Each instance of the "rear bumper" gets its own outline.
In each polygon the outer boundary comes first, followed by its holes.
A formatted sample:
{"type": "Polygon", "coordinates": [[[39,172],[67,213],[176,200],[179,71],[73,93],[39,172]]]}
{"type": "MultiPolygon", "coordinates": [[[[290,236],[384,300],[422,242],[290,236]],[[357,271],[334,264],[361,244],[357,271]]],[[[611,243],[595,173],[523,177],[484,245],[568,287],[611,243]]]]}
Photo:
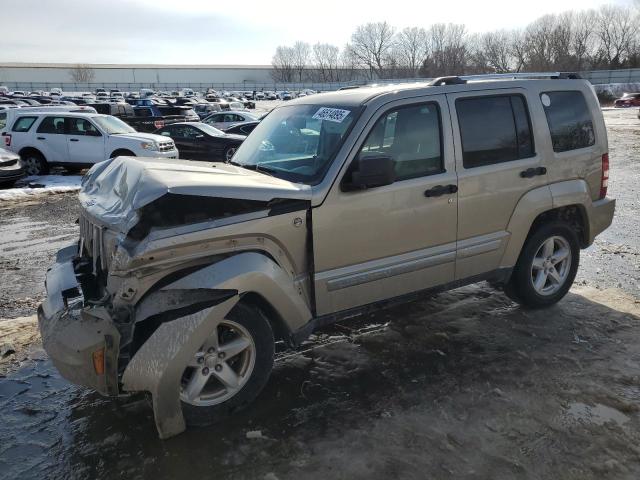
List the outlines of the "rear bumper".
{"type": "Polygon", "coordinates": [[[609,227],[613,220],[615,210],[616,200],[611,198],[606,198],[593,202],[589,212],[589,234],[588,243],[589,245],[594,242],[595,237],[609,227]]]}
{"type": "Polygon", "coordinates": [[[77,253],[77,246],[74,244],[58,252],[55,264],[48,270],[45,283],[46,291],[46,299],[38,309],[38,318],[43,347],[62,376],[73,383],[91,388],[104,395],[118,395],[117,363],[120,335],[104,307],[96,306],[85,307],[81,287],[76,278],[73,261],[77,253]]]}

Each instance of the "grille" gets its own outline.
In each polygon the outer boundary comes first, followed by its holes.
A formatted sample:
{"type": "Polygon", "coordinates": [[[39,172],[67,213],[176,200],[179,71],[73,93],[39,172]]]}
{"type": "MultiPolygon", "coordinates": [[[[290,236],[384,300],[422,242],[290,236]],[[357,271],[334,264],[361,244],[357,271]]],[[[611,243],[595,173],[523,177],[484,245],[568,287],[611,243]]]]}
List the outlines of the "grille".
{"type": "Polygon", "coordinates": [[[174,144],[171,142],[166,142],[164,143],[160,143],[158,148],[160,152],[164,152],[171,151],[174,149],[174,144]]]}

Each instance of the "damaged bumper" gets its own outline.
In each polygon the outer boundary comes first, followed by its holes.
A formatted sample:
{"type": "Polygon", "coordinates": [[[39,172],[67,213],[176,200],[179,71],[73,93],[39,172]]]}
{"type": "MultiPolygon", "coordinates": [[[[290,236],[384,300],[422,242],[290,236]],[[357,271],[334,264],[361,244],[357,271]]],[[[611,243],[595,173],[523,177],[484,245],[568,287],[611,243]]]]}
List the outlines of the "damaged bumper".
{"type": "Polygon", "coordinates": [[[62,376],[73,383],[91,388],[104,395],[113,396],[118,394],[117,362],[119,347],[120,335],[105,308],[100,306],[84,307],[82,289],[76,278],[73,261],[77,253],[77,244],[58,251],[55,264],[48,270],[46,277],[46,299],[38,309],[38,318],[43,347],[62,376]]]}

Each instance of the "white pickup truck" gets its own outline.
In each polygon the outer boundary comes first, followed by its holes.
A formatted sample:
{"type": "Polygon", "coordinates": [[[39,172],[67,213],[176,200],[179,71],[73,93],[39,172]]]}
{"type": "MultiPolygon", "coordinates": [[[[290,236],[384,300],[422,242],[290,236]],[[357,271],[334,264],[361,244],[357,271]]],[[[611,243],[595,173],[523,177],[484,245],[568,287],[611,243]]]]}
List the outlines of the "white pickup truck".
{"type": "Polygon", "coordinates": [[[1,133],[6,148],[20,155],[26,175],[48,174],[50,165],[60,165],[71,171],[77,171],[107,159],[119,156],[137,156],[167,158],[178,158],[178,151],[170,138],[152,134],[138,132],[118,118],[108,115],[85,113],[57,112],[40,112],[17,114],[14,121],[1,133]]]}

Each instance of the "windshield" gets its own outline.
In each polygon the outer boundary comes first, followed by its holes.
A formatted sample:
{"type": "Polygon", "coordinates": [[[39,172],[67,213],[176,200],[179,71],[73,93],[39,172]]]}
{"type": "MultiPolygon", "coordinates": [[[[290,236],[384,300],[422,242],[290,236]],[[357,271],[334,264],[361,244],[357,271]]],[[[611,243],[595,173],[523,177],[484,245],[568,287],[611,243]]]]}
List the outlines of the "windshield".
{"type": "Polygon", "coordinates": [[[337,107],[314,105],[292,105],[275,109],[259,123],[253,131],[241,145],[233,158],[233,163],[244,167],[266,172],[280,178],[301,183],[314,184],[320,181],[341,145],[360,111],[358,107],[337,107]]]}
{"type": "Polygon", "coordinates": [[[117,134],[136,133],[136,130],[119,119],[115,117],[111,116],[102,116],[98,117],[91,117],[106,133],[111,134],[117,134]]]}
{"type": "Polygon", "coordinates": [[[206,133],[213,136],[223,136],[226,134],[225,133],[207,124],[203,123],[199,123],[196,127],[205,133],[206,133]]]}

